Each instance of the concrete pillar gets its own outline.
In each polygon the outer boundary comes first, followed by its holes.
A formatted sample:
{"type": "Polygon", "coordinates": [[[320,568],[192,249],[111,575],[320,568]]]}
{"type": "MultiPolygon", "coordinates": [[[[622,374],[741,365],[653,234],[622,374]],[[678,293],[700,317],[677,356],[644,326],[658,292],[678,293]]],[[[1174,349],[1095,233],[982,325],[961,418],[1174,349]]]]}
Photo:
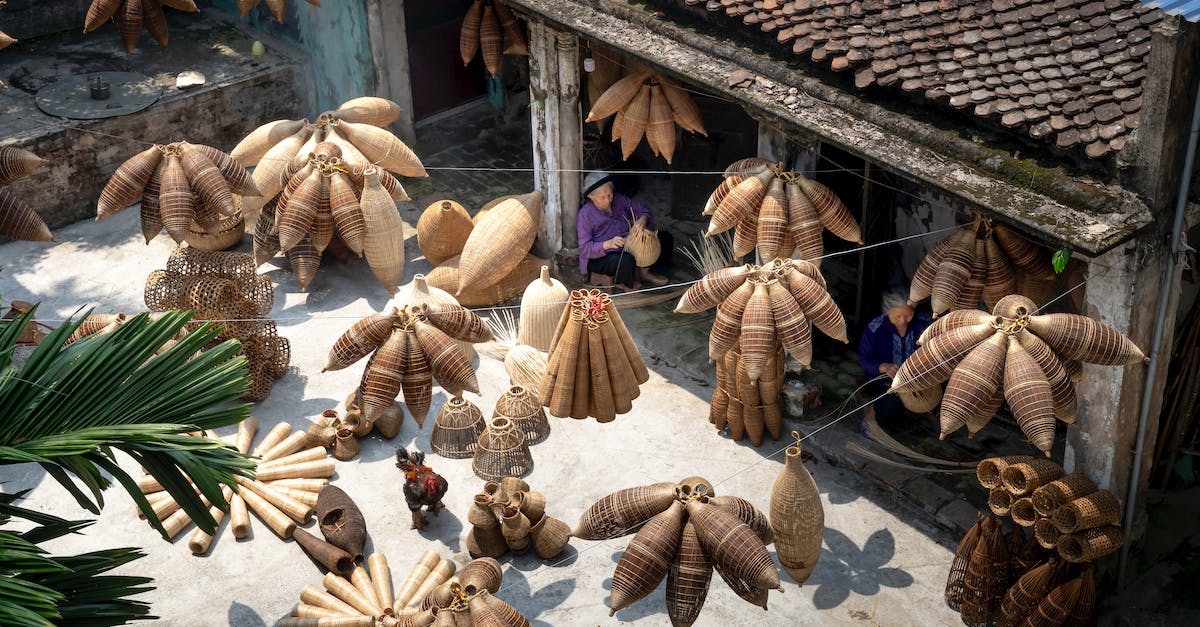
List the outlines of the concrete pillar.
{"type": "Polygon", "coordinates": [[[541,22],[530,18],[529,23],[529,61],[530,109],[532,134],[535,188],[544,194],[544,204],[538,238],[537,254],[546,258],[562,248],[563,240],[562,212],[563,204],[562,187],[559,169],[559,141],[561,109],[558,100],[559,71],[556,32],[541,22]]]}
{"type": "Polygon", "coordinates": [[[374,70],[374,90],[371,95],[387,98],[397,103],[401,109],[401,117],[392,125],[400,138],[410,145],[414,144],[416,139],[413,114],[411,75],[409,61],[404,0],[366,0],[370,49],[374,70]]]}
{"type": "Polygon", "coordinates": [[[776,162],[782,162],[786,169],[789,165],[789,161],[792,151],[792,147],[788,137],[776,126],[760,121],[758,128],[757,156],[761,158],[776,162]]]}
{"type": "Polygon", "coordinates": [[[580,105],[581,79],[579,57],[579,38],[573,34],[565,32],[557,32],[555,37],[558,60],[559,153],[558,167],[561,171],[559,177],[561,206],[560,210],[562,237],[560,247],[577,248],[576,213],[581,197],[581,173],[577,171],[582,168],[582,115],[580,105]]]}

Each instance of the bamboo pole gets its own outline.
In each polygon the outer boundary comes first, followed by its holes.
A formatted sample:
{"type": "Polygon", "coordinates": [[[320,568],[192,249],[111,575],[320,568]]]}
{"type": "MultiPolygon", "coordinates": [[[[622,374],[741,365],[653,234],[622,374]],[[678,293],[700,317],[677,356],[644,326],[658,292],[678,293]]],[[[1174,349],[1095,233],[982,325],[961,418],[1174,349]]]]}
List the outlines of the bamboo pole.
{"type": "Polygon", "coordinates": [[[294,453],[304,448],[307,441],[307,434],[303,431],[292,431],[288,436],[276,445],[264,451],[261,457],[261,462],[268,462],[294,453]]]}
{"type": "Polygon", "coordinates": [[[288,516],[251,489],[243,489],[238,492],[250,508],[254,510],[261,520],[266,524],[282,539],[291,538],[297,524],[288,516]]]}
{"type": "Polygon", "coordinates": [[[287,422],[282,422],[275,425],[253,451],[253,456],[260,457],[268,450],[284,440],[293,429],[287,422]]]}
{"type": "MultiPolygon", "coordinates": [[[[251,531],[249,515],[245,501],[241,493],[235,493],[230,501],[230,527],[235,539],[241,539],[247,537],[251,531]]],[[[250,451],[250,447],[258,429],[258,422],[252,415],[239,423],[236,441],[236,446],[240,453],[246,454],[250,451]]]]}
{"type": "MultiPolygon", "coordinates": [[[[197,555],[205,553],[211,544],[213,536],[205,532],[201,529],[196,529],[189,539],[188,546],[192,553],[197,555]]],[[[217,525],[219,526],[224,516],[225,512],[215,506],[209,508],[210,515],[214,518],[217,525]]],[[[222,486],[222,493],[223,497],[227,503],[231,501],[232,493],[232,489],[227,486],[222,486]]]]}
{"type": "Polygon", "coordinates": [[[257,480],[264,482],[277,479],[327,477],[332,476],[336,470],[333,460],[326,459],[261,470],[257,474],[257,480]]]}
{"type": "Polygon", "coordinates": [[[264,461],[259,463],[258,467],[259,469],[283,466],[304,462],[323,459],[327,457],[328,453],[324,447],[317,446],[299,451],[285,456],[264,461]]]}
{"type": "Polygon", "coordinates": [[[347,603],[312,584],[307,584],[301,591],[301,601],[306,604],[330,610],[347,615],[359,615],[361,612],[347,603]]]}
{"type": "Polygon", "coordinates": [[[367,563],[372,582],[374,586],[378,603],[386,610],[391,606],[393,592],[390,571],[386,557],[383,553],[377,552],[368,557],[367,563]]]}

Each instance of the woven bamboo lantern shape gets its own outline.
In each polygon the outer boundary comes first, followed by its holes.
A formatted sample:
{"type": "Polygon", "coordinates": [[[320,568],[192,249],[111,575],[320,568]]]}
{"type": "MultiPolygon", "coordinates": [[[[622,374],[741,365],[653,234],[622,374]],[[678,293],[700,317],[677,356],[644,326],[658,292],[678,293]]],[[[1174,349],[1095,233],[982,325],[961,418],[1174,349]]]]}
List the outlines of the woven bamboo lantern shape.
{"type": "Polygon", "coordinates": [[[635,262],[638,267],[649,267],[657,261],[661,253],[661,245],[656,232],[647,229],[634,219],[633,224],[626,238],[625,250],[634,256],[635,262]]]}
{"type": "Polygon", "coordinates": [[[491,339],[490,329],[478,316],[457,304],[420,305],[417,311],[393,308],[388,312],[370,315],[357,322],[339,337],[331,349],[325,370],[340,370],[372,353],[355,396],[366,420],[374,423],[379,414],[389,409],[399,393],[403,392],[406,406],[420,427],[428,415],[432,397],[432,384],[435,380],[452,395],[460,395],[464,391],[478,392],[478,382],[469,360],[456,340],[475,343],[491,339]]]}
{"type": "Polygon", "coordinates": [[[624,160],[628,159],[644,136],[653,153],[671,163],[676,143],[676,124],[684,130],[707,135],[698,107],[688,93],[674,82],[659,74],[647,71],[637,71],[615,81],[595,100],[585,122],[599,122],[615,114],[611,133],[612,141],[620,142],[624,160]]]}
{"type": "Polygon", "coordinates": [[[441,624],[454,624],[455,617],[466,625],[482,624],[521,627],[531,624],[516,609],[492,595],[500,589],[502,577],[500,565],[490,558],[476,559],[467,564],[455,579],[456,564],[428,550],[418,559],[410,573],[402,581],[393,577],[387,557],[382,553],[373,553],[347,575],[332,571],[325,574],[320,585],[308,584],[300,591],[300,600],[288,617],[277,622],[283,627],[308,627],[326,625],[345,627],[372,627],[376,625],[439,625],[438,615],[442,615],[441,624]]]}
{"type": "Polygon", "coordinates": [[[479,408],[461,397],[452,397],[442,408],[436,417],[430,440],[433,450],[443,457],[460,459],[472,457],[478,440],[487,425],[479,408]]]}
{"type": "MultiPolygon", "coordinates": [[[[224,497],[229,506],[222,508],[212,505],[210,512],[219,524],[228,511],[234,538],[247,538],[251,532],[250,510],[281,539],[292,537],[297,525],[303,525],[313,517],[319,493],[329,484],[329,479],[334,473],[334,463],[321,447],[306,448],[306,433],[294,430],[286,423],[280,423],[267,432],[257,446],[251,449],[259,424],[252,416],[239,423],[235,445],[240,452],[251,454],[260,458],[254,481],[238,477],[239,491],[235,494],[228,488],[224,488],[224,497]]],[[[136,482],[171,538],[177,537],[192,521],[154,478],[147,475],[136,482]]],[[[194,555],[205,554],[212,548],[214,537],[196,528],[188,539],[188,546],[194,555]]],[[[206,437],[220,441],[215,433],[209,431],[206,437]]]]}
{"type": "MultiPolygon", "coordinates": [[[[31,241],[52,241],[52,234],[42,218],[27,204],[6,188],[0,188],[0,235],[16,239],[31,241]]],[[[3,186],[22,178],[47,162],[28,150],[7,146],[0,146],[0,186],[3,186]]]]}
{"type": "Polygon", "coordinates": [[[513,422],[509,418],[501,416],[491,420],[477,442],[473,456],[472,469],[476,476],[487,481],[498,481],[505,477],[521,477],[532,471],[533,462],[525,434],[517,429],[513,422]]]}
{"type": "Polygon", "coordinates": [[[218,250],[229,247],[240,239],[244,231],[244,221],[234,201],[234,194],[245,196],[258,196],[259,192],[248,172],[228,155],[212,147],[183,142],[164,145],[155,145],[137,154],[119,166],[103,189],[97,204],[97,220],[104,219],[140,201],[141,230],[148,244],[164,228],[177,243],[185,241],[191,246],[208,250],[218,250]]]}
{"type": "Polygon", "coordinates": [[[459,203],[449,200],[442,200],[430,204],[422,213],[417,224],[417,240],[422,253],[429,262],[436,266],[461,253],[468,238],[475,225],[465,209],[459,203]]]}
{"type": "Polygon", "coordinates": [[[790,258],[797,252],[799,257],[819,266],[824,253],[822,231],[826,229],[841,239],[859,244],[863,243],[860,227],[842,201],[825,186],[794,172],[784,171],[780,165],[761,158],[746,158],[733,163],[725,170],[724,179],[707,201],[702,215],[711,216],[706,238],[734,229],[733,250],[735,258],[741,258],[757,249],[760,259],[790,258]]]}
{"type": "Polygon", "coordinates": [[[503,54],[528,55],[528,44],[523,30],[512,11],[499,0],[474,0],[464,16],[460,30],[459,49],[464,66],[468,65],[481,50],[485,66],[492,76],[497,76],[500,70],[503,54]],[[506,38],[510,45],[504,46],[506,38]]]}
{"type": "Polygon", "coordinates": [[[770,523],[765,515],[744,499],[732,496],[716,497],[710,482],[696,476],[677,483],[667,482],[621,490],[602,498],[586,510],[573,530],[573,536],[588,540],[604,540],[635,534],[618,563],[612,579],[610,616],[652,593],[665,576],[668,613],[674,625],[690,625],[696,621],[702,609],[714,569],[740,597],[765,609],[769,590],[780,589],[778,572],[765,546],[774,540],[770,523]]]}
{"type": "MultiPolygon", "coordinates": [[[[253,401],[264,401],[270,392],[273,382],[284,374],[290,362],[290,342],[279,335],[274,321],[264,318],[271,310],[274,300],[272,283],[268,277],[256,274],[254,261],[247,254],[201,250],[182,244],[174,250],[168,260],[166,269],[153,271],[147,279],[144,294],[146,305],[152,311],[160,312],[179,309],[193,309],[197,320],[223,320],[218,338],[238,340],[249,363],[250,386],[246,398],[253,401]]],[[[186,328],[193,329],[201,323],[192,321],[186,328]]]]}
{"type": "Polygon", "coordinates": [[[626,327],[610,298],[597,290],[583,291],[571,291],[569,302],[561,317],[549,353],[549,363],[538,389],[538,397],[553,416],[584,419],[592,415],[599,422],[611,422],[618,414],[631,412],[632,402],[640,393],[639,385],[649,380],[649,372],[626,327]]]}
{"type": "Polygon", "coordinates": [[[976,310],[956,310],[938,320],[917,339],[921,347],[901,365],[889,391],[922,391],[949,380],[941,405],[942,438],[965,425],[972,436],[988,422],[1003,402],[1007,402],[1023,432],[1037,448],[1048,456],[1054,439],[1055,419],[1074,424],[1077,404],[1071,372],[1077,371],[1079,361],[1105,365],[1124,365],[1147,361],[1140,348],[1113,328],[1080,315],[1060,313],[1037,315],[1035,303],[1020,295],[1009,295],[998,301],[991,314],[976,310]]]}
{"type": "Polygon", "coordinates": [[[539,351],[544,351],[548,349],[553,338],[558,322],[566,308],[569,292],[563,284],[550,276],[549,266],[541,266],[540,276],[526,287],[521,298],[520,316],[518,326],[518,342],[530,346],[539,351]]]}
{"type": "Polygon", "coordinates": [[[1014,293],[1018,271],[1039,278],[1053,277],[1051,269],[1039,248],[1008,228],[978,217],[973,224],[964,226],[934,246],[922,261],[913,277],[908,298],[910,305],[929,298],[934,317],[956,309],[975,309],[981,297],[990,310],[1005,296],[1014,293]]]}
{"type": "MultiPolygon", "coordinates": [[[[173,9],[189,12],[197,12],[198,8],[192,0],[152,0],[145,2],[138,0],[92,0],[85,17],[84,32],[90,32],[102,26],[111,20],[115,23],[123,45],[127,53],[132,53],[140,38],[144,27],[161,47],[167,47],[169,39],[168,24],[162,7],[167,6],[173,9]]],[[[279,3],[282,11],[283,0],[272,0],[279,3]]]]}

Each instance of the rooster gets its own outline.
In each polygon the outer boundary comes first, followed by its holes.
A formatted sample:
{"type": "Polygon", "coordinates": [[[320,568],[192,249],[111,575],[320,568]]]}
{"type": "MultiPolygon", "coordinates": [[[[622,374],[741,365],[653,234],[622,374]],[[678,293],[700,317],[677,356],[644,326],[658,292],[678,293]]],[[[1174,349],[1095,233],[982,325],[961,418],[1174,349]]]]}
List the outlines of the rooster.
{"type": "Polygon", "coordinates": [[[396,456],[397,460],[396,466],[404,473],[405,481],[403,492],[407,504],[412,514],[412,529],[424,529],[428,523],[421,511],[423,506],[436,515],[444,506],[441,501],[448,488],[447,480],[433,471],[430,467],[423,465],[425,454],[418,450],[410,452],[403,448],[397,448],[396,456]]]}

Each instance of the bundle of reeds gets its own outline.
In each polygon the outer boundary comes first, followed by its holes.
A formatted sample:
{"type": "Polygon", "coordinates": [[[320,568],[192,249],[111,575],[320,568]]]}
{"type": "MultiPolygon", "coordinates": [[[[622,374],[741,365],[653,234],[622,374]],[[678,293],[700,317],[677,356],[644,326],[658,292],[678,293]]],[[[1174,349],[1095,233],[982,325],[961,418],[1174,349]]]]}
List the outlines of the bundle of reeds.
{"type": "Polygon", "coordinates": [[[590,540],[605,540],[635,534],[618,562],[612,580],[610,606],[612,614],[651,594],[665,577],[668,612],[673,625],[690,625],[695,622],[704,604],[713,569],[744,599],[765,609],[768,590],[781,589],[778,573],[765,545],[774,540],[771,521],[749,502],[739,497],[715,495],[711,483],[698,476],[678,483],[663,483],[620,490],[597,501],[585,511],[573,531],[575,537],[590,540]]]}
{"type": "Polygon", "coordinates": [[[989,309],[994,308],[1002,298],[1016,291],[1018,271],[1040,279],[1054,276],[1045,255],[1038,251],[1038,247],[1007,227],[979,218],[973,223],[964,226],[934,246],[922,261],[912,279],[908,300],[911,305],[930,297],[934,318],[950,310],[976,309],[981,297],[989,309]]]}
{"type": "MultiPolygon", "coordinates": [[[[281,539],[292,537],[297,525],[305,524],[314,514],[319,492],[325,488],[334,472],[334,462],[327,457],[324,448],[306,448],[307,436],[303,431],[295,431],[286,423],[279,423],[269,431],[251,452],[251,445],[258,430],[258,423],[252,416],[239,424],[235,445],[241,453],[249,453],[260,458],[254,481],[238,477],[238,493],[225,489],[226,508],[214,503],[209,511],[218,522],[229,511],[232,532],[237,539],[249,536],[251,525],[248,511],[252,511],[281,539]]],[[[192,521],[153,477],[147,475],[137,480],[137,485],[172,539],[180,534],[192,521]]],[[[189,538],[188,547],[195,554],[204,554],[210,550],[214,537],[198,529],[189,538]]],[[[206,432],[205,437],[221,441],[214,432],[206,432]]]]}
{"type": "MultiPolygon", "coordinates": [[[[32,241],[52,241],[52,234],[42,218],[27,204],[7,189],[0,187],[0,235],[16,239],[32,241]]],[[[0,146],[0,186],[6,185],[22,178],[47,162],[28,150],[10,146],[0,146]]]]}
{"type": "MultiPolygon", "coordinates": [[[[520,341],[517,321],[509,309],[501,309],[488,319],[493,331],[495,350],[502,359],[511,384],[536,390],[547,367],[546,353],[520,341]]],[[[552,324],[556,328],[558,319],[561,315],[561,310],[556,313],[552,324]]],[[[552,340],[554,327],[548,334],[552,340]]],[[[566,294],[562,300],[565,308],[566,294]]]]}
{"type": "Polygon", "coordinates": [[[733,247],[734,257],[740,258],[754,251],[757,246],[760,259],[790,258],[796,253],[819,267],[823,253],[822,230],[827,229],[839,238],[859,244],[863,243],[860,227],[842,201],[825,186],[800,174],[783,170],[781,164],[755,157],[738,160],[725,170],[723,181],[710,196],[702,214],[712,216],[706,235],[710,237],[734,229],[733,247]]]}
{"type": "Polygon", "coordinates": [[[649,380],[648,370],[624,323],[608,295],[595,290],[571,292],[569,301],[561,316],[549,352],[549,363],[538,389],[538,397],[554,416],[584,419],[591,415],[601,422],[613,421],[617,415],[632,411],[632,402],[640,393],[639,386],[649,380]]]}
{"type": "Polygon", "coordinates": [[[464,66],[468,65],[481,50],[486,69],[493,77],[499,74],[503,54],[528,55],[528,45],[523,29],[512,11],[499,0],[474,0],[464,16],[460,29],[459,50],[464,66]],[[508,39],[508,47],[504,45],[508,39]]]}
{"type": "Polygon", "coordinates": [[[421,427],[429,412],[434,379],[452,395],[461,395],[463,391],[479,392],[478,384],[469,360],[456,340],[475,343],[491,339],[490,329],[478,316],[460,305],[443,304],[421,305],[414,310],[393,307],[389,312],[370,315],[357,322],[339,337],[332,348],[324,370],[342,369],[371,354],[354,400],[360,405],[365,419],[374,423],[382,412],[390,409],[398,394],[403,390],[405,405],[421,427]]]}
{"type": "Polygon", "coordinates": [[[687,91],[663,75],[649,71],[636,71],[610,84],[594,103],[584,122],[598,122],[615,114],[611,137],[614,142],[620,141],[624,160],[628,159],[644,136],[654,154],[662,156],[669,164],[672,160],[676,142],[675,124],[684,130],[707,135],[698,107],[687,91]]]}
{"type": "Polygon", "coordinates": [[[970,309],[956,310],[934,322],[917,341],[921,346],[901,366],[888,391],[918,392],[948,381],[941,405],[941,438],[964,426],[972,436],[988,423],[1005,401],[1031,443],[1048,456],[1054,440],[1056,419],[1072,425],[1075,420],[1077,402],[1071,373],[1077,371],[1079,362],[1113,365],[1132,364],[1148,360],[1134,343],[1114,328],[1080,315],[1061,313],[1036,315],[1037,308],[1031,300],[1019,295],[1008,295],[997,302],[991,313],[970,309]]]}
{"type": "Polygon", "coordinates": [[[497,481],[489,481],[474,498],[467,517],[472,526],[466,541],[469,554],[473,557],[499,558],[509,551],[519,555],[533,549],[542,560],[558,556],[565,548],[571,535],[569,524],[545,514],[545,497],[541,492],[533,491],[527,483],[516,477],[508,476],[497,481]]]}

